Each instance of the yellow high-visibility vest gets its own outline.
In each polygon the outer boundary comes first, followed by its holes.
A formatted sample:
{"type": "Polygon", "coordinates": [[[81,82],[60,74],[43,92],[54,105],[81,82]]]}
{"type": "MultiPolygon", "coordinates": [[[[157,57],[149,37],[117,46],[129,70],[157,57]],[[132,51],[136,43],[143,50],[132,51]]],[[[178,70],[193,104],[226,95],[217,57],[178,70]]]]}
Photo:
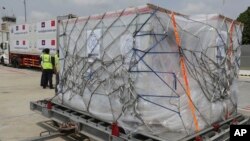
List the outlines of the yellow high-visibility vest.
{"type": "Polygon", "coordinates": [[[59,72],[60,69],[59,56],[57,52],[55,55],[55,62],[56,72],[59,72]]]}
{"type": "Polygon", "coordinates": [[[42,65],[43,69],[53,69],[52,63],[51,60],[51,56],[48,54],[43,54],[42,57],[42,65]]]}

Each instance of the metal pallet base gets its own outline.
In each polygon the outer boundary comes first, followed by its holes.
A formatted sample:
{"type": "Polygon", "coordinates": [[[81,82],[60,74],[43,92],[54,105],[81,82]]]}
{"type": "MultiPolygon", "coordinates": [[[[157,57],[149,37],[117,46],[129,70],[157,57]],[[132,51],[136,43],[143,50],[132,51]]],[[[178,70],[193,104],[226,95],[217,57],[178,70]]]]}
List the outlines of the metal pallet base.
{"type": "MultiPolygon", "coordinates": [[[[119,137],[111,136],[111,123],[106,122],[91,116],[87,113],[77,111],[67,107],[60,105],[61,104],[52,103],[52,109],[47,108],[48,101],[44,100],[40,100],[42,101],[30,102],[30,109],[40,113],[44,116],[53,120],[61,124],[66,122],[73,121],[78,127],[78,133],[82,134],[94,140],[101,141],[111,141],[109,140],[116,141],[165,141],[169,139],[164,139],[159,137],[143,133],[135,133],[127,135],[121,127],[119,137]]],[[[236,120],[238,125],[248,124],[250,119],[241,115],[238,115],[223,122],[216,124],[220,126],[218,126],[216,132],[212,126],[201,131],[195,134],[181,139],[181,141],[192,141],[197,140],[197,137],[204,139],[202,140],[215,141],[225,141],[229,140],[230,124],[236,120]]]]}

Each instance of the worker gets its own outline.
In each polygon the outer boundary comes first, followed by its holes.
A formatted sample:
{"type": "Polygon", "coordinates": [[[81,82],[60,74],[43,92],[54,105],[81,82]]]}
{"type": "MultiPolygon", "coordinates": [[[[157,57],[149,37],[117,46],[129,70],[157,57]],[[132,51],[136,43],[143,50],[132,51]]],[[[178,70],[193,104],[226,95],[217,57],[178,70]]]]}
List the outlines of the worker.
{"type": "Polygon", "coordinates": [[[43,48],[42,53],[40,56],[41,67],[42,73],[41,77],[40,86],[42,86],[43,88],[44,82],[44,78],[43,68],[42,64],[43,66],[43,61],[42,60],[44,59],[42,59],[44,52],[45,54],[45,48],[44,50],[43,48]]]}
{"type": "Polygon", "coordinates": [[[50,50],[46,48],[43,55],[42,56],[42,64],[44,76],[43,88],[45,89],[47,86],[49,81],[49,85],[50,89],[53,89],[52,79],[53,75],[53,71],[52,58],[50,54],[50,50]]]}
{"type": "Polygon", "coordinates": [[[57,89],[59,82],[59,76],[60,68],[59,55],[59,50],[57,50],[57,54],[56,52],[54,59],[55,59],[55,68],[56,80],[56,84],[55,91],[57,95],[58,92],[58,87],[57,89]]]}

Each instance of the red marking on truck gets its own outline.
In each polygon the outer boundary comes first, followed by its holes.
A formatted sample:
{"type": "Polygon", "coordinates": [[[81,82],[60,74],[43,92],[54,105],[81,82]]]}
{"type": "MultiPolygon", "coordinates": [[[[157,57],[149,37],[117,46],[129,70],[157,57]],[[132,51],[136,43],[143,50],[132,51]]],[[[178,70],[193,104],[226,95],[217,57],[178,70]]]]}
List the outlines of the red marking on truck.
{"type": "Polygon", "coordinates": [[[51,45],[54,46],[55,46],[55,40],[51,40],[51,45]]]}
{"type": "Polygon", "coordinates": [[[55,20],[52,20],[51,23],[51,27],[54,27],[55,25],[55,20]]]}

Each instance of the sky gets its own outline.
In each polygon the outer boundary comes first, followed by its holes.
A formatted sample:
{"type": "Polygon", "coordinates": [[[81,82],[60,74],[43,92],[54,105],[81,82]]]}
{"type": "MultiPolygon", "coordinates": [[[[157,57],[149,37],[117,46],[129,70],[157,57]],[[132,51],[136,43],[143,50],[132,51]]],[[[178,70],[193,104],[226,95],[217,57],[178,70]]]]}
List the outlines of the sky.
{"type": "MultiPolygon", "coordinates": [[[[165,8],[171,10],[182,13],[187,15],[196,14],[205,14],[218,13],[226,16],[230,18],[235,19],[244,11],[250,6],[250,0],[26,0],[27,10],[27,23],[34,22],[43,20],[47,20],[55,18],[58,16],[65,15],[70,13],[79,16],[86,16],[101,13],[108,11],[112,11],[129,7],[133,7],[141,5],[145,5],[147,3],[151,3],[165,8]]],[[[24,23],[24,5],[23,0],[0,0],[0,16],[11,15],[15,15],[17,18],[17,23],[24,23]]]]}

